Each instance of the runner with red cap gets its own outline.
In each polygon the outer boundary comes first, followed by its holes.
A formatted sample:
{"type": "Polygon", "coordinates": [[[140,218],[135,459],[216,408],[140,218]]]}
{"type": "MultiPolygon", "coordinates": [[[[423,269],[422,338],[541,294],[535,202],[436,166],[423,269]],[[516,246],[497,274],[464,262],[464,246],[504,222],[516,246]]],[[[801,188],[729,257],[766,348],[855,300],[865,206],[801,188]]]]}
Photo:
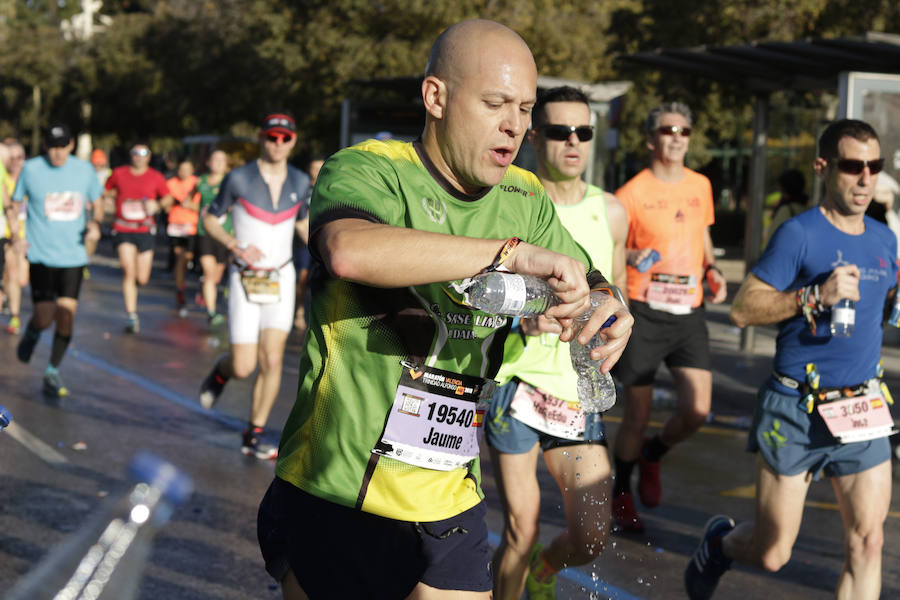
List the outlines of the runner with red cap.
{"type": "Polygon", "coordinates": [[[296,143],[296,126],[292,116],[280,112],[270,114],[263,119],[260,136],[260,158],[230,172],[222,182],[219,194],[203,218],[203,224],[208,235],[225,245],[233,254],[234,262],[229,269],[229,332],[231,352],[221,357],[201,385],[200,402],[206,408],[212,408],[231,376],[242,379],[251,375],[259,363],[259,373],[254,384],[248,426],[243,435],[242,453],[262,459],[272,458],[278,453],[275,447],[262,441],[264,428],[279,391],[284,350],[294,317],[296,275],[292,259],[292,240],[295,230],[306,243],[308,233],[307,206],[304,201],[309,191],[309,178],[305,173],[287,164],[287,160],[296,143]],[[231,211],[234,234],[226,232],[220,219],[231,211]]]}

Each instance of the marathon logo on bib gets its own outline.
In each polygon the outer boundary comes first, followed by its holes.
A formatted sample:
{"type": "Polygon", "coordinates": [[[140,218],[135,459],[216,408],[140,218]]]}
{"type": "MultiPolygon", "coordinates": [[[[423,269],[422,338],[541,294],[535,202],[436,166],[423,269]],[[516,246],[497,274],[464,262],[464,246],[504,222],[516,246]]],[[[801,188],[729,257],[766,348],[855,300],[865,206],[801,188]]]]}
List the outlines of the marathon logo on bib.
{"type": "Polygon", "coordinates": [[[371,452],[423,468],[446,471],[465,466],[479,455],[479,441],[487,402],[497,386],[493,381],[403,362],[403,370],[387,422],[381,438],[371,452]]]}
{"type": "Polygon", "coordinates": [[[81,193],[67,191],[65,192],[52,192],[47,194],[44,199],[44,204],[45,214],[48,220],[53,221],[74,221],[83,213],[84,207],[83,199],[81,193]]]}

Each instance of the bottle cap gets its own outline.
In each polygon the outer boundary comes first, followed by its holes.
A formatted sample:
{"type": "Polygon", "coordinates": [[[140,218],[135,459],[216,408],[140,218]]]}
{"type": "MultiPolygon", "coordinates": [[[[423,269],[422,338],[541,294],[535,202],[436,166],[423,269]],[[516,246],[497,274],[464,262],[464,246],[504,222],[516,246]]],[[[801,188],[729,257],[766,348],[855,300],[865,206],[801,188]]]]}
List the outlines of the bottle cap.
{"type": "Polygon", "coordinates": [[[159,489],[161,495],[173,504],[181,504],[189,498],[193,490],[193,484],[191,479],[173,465],[156,455],[144,450],[135,453],[129,466],[129,472],[132,478],[138,481],[144,482],[159,489]]]}

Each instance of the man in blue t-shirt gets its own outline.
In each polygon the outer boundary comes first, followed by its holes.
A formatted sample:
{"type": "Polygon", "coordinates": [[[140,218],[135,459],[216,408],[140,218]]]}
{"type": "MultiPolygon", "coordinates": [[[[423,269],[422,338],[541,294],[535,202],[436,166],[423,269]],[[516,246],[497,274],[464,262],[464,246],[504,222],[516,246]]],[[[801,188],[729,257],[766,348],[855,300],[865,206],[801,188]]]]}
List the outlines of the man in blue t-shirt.
{"type": "Polygon", "coordinates": [[[736,524],[722,514],[709,519],[702,542],[685,571],[685,584],[690,598],[710,598],[719,579],[735,560],[775,572],[787,563],[799,532],[805,499],[811,481],[823,473],[830,478],[840,506],[848,555],[837,586],[837,598],[876,598],[880,595],[883,530],[891,495],[890,435],[894,422],[887,405],[893,402],[881,379],[880,353],[885,305],[897,280],[897,239],[885,225],[865,216],[884,162],[877,133],[864,121],[845,119],[829,124],[820,139],[814,171],[825,183],[823,203],[788,220],[776,232],[736,296],[730,317],[739,327],[779,323],[773,374],[760,389],[747,449],[757,453],[756,521],[736,524]],[[829,320],[842,314],[853,327],[849,336],[831,328],[829,320]],[[855,302],[855,315],[847,308],[836,305],[843,300],[855,302]]]}
{"type": "MultiPolygon", "coordinates": [[[[25,363],[29,361],[41,332],[55,321],[56,325],[49,364],[44,375],[44,391],[52,395],[63,396],[69,394],[57,370],[70,341],[84,267],[89,260],[84,241],[96,241],[100,239],[99,223],[103,216],[102,202],[96,202],[103,191],[95,172],[89,163],[71,156],[74,145],[70,130],[65,124],[53,124],[45,136],[46,154],[29,160],[24,165],[12,197],[14,203],[24,202],[27,197],[27,237],[32,299],[34,313],[18,346],[18,359],[25,363]],[[86,218],[87,210],[92,210],[92,221],[86,218]]],[[[10,226],[17,228],[18,219],[9,219],[10,226]]],[[[14,215],[17,208],[11,205],[7,212],[14,215]]]]}

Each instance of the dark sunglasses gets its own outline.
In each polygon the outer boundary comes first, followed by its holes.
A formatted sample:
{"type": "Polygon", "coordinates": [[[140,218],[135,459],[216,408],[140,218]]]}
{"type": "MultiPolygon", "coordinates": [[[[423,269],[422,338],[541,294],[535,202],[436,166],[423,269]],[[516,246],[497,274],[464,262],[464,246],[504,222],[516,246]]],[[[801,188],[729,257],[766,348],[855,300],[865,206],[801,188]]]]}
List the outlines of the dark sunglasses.
{"type": "Polygon", "coordinates": [[[657,132],[661,135],[673,135],[679,134],[683,137],[689,137],[691,134],[691,127],[685,127],[677,126],[671,125],[673,126],[661,126],[657,128],[657,132]]]}
{"type": "Polygon", "coordinates": [[[884,158],[874,159],[875,160],[866,161],[855,159],[837,159],[836,163],[838,170],[844,173],[852,175],[860,175],[867,165],[871,174],[874,175],[882,171],[884,166],[884,158]]]}
{"type": "Polygon", "coordinates": [[[267,133],[265,136],[268,141],[274,143],[280,142],[285,143],[289,143],[292,141],[294,136],[292,134],[282,133],[267,133]]]}
{"type": "Polygon", "coordinates": [[[551,124],[546,125],[541,128],[546,138],[556,141],[564,141],[568,140],[572,133],[575,133],[579,141],[584,142],[591,140],[593,137],[593,126],[572,126],[551,124]]]}

